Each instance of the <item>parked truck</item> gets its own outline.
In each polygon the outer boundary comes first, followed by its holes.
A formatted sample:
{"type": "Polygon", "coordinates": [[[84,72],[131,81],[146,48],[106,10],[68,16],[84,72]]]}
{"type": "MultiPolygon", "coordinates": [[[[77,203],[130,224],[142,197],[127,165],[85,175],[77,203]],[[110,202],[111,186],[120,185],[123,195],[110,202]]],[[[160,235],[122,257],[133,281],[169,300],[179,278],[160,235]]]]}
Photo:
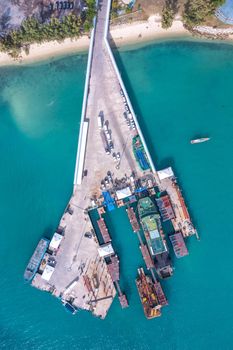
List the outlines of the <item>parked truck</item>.
{"type": "Polygon", "coordinates": [[[103,145],[105,149],[106,154],[110,154],[110,150],[106,136],[106,135],[102,129],[100,133],[103,144],[103,145]]]}
{"type": "Polygon", "coordinates": [[[103,127],[103,114],[101,111],[98,116],[98,128],[101,130],[103,127]]]}

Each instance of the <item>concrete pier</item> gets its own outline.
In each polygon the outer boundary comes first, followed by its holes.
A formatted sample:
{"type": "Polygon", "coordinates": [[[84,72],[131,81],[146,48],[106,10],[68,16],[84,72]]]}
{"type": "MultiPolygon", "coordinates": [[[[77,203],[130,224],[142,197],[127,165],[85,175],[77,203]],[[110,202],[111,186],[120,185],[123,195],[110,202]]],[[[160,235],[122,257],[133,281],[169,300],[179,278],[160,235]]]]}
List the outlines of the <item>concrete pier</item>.
{"type": "Polygon", "coordinates": [[[102,318],[106,316],[116,292],[114,284],[104,259],[100,254],[99,245],[88,213],[89,209],[100,207],[103,209],[104,202],[103,191],[119,201],[123,193],[133,194],[139,180],[141,186],[150,188],[156,186],[160,188],[161,184],[141,131],[135,114],[114,59],[108,40],[108,31],[111,0],[103,0],[98,2],[98,9],[94,28],[92,32],[88,61],[77,155],[74,180],[74,191],[58,226],[58,230],[61,234],[59,245],[51,252],[52,267],[47,260],[43,262],[43,266],[49,266],[48,272],[38,271],[31,284],[35,287],[48,292],[61,299],[63,303],[71,303],[75,308],[89,310],[96,316],[102,318]],[[135,156],[132,143],[133,138],[138,135],[144,148],[149,167],[143,170],[135,156]]]}
{"type": "Polygon", "coordinates": [[[63,214],[59,226],[64,228],[64,237],[57,252],[53,255],[56,263],[52,274],[49,280],[44,280],[39,273],[34,278],[32,285],[42,290],[46,290],[65,301],[71,301],[75,307],[89,310],[99,317],[104,318],[116,294],[115,288],[105,262],[98,254],[98,242],[94,235],[86,234],[94,231],[86,210],[92,206],[101,204],[101,183],[109,171],[119,182],[123,178],[127,179],[125,185],[129,185],[129,177],[133,172],[135,180],[153,171],[153,166],[145,172],[139,167],[134,155],[132,145],[132,138],[138,134],[137,122],[133,121],[134,112],[114,66],[109,53],[109,49],[106,45],[106,27],[108,31],[109,14],[111,1],[105,0],[99,2],[97,16],[92,34],[91,45],[89,54],[81,123],[74,182],[74,191],[69,203],[69,210],[63,214]],[[106,139],[111,141],[114,148],[107,152],[101,136],[101,132],[106,134],[106,139]],[[130,122],[126,123],[125,112],[130,116],[130,122]],[[101,116],[102,127],[101,129],[99,123],[98,117],[101,116]],[[97,279],[99,283],[94,283],[97,279]]]}

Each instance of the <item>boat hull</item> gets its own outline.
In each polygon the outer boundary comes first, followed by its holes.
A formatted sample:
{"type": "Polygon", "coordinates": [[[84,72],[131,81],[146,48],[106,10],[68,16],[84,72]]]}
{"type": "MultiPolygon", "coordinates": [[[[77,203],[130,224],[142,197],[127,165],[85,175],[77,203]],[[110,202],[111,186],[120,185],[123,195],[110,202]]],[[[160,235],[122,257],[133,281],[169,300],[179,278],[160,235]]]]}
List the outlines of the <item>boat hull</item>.
{"type": "Polygon", "coordinates": [[[195,139],[190,141],[191,144],[196,144],[206,142],[210,140],[210,138],[198,138],[200,139],[195,139]]]}
{"type": "Polygon", "coordinates": [[[39,242],[28,264],[25,270],[24,275],[24,280],[27,282],[31,281],[35,275],[39,267],[43,257],[47,249],[49,244],[49,240],[45,238],[42,238],[39,242]]]}
{"type": "Polygon", "coordinates": [[[142,268],[137,270],[139,275],[135,282],[137,287],[142,306],[143,306],[144,313],[146,318],[149,319],[157,318],[157,317],[161,316],[161,310],[160,310],[162,305],[159,304],[158,298],[156,294],[156,289],[154,284],[153,283],[151,278],[147,275],[145,275],[144,271],[142,268]]]}

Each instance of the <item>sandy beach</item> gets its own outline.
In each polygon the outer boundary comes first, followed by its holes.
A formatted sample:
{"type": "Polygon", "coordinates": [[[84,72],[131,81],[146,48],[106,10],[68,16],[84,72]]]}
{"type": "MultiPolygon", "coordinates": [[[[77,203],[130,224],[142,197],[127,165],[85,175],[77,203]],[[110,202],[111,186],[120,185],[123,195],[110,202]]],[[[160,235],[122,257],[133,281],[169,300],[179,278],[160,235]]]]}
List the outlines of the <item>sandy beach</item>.
{"type": "Polygon", "coordinates": [[[88,36],[84,36],[76,40],[66,39],[61,43],[55,41],[47,42],[40,44],[31,44],[30,49],[28,56],[25,52],[22,52],[20,59],[16,60],[11,57],[6,53],[0,52],[0,66],[13,65],[19,65],[23,63],[31,63],[36,61],[40,61],[57,56],[61,56],[66,54],[78,52],[87,51],[89,44],[89,40],[88,36]]]}
{"type": "Polygon", "coordinates": [[[136,44],[154,40],[161,38],[170,38],[178,36],[192,36],[184,27],[182,21],[178,18],[175,19],[171,27],[167,29],[163,29],[161,25],[161,15],[154,15],[149,17],[147,21],[137,22],[130,24],[115,26],[111,29],[110,33],[114,42],[118,46],[132,44],[136,44]]]}
{"type": "MultiPolygon", "coordinates": [[[[112,27],[110,33],[113,40],[117,47],[130,44],[136,44],[167,37],[191,35],[183,26],[181,20],[177,19],[174,20],[172,27],[166,30],[161,27],[161,19],[159,15],[150,16],[147,21],[131,23],[112,27]]],[[[5,53],[0,52],[0,65],[19,65],[23,63],[29,63],[44,60],[58,56],[60,56],[71,53],[87,51],[90,41],[87,35],[75,40],[66,39],[61,43],[55,41],[47,42],[40,44],[32,44],[30,47],[30,51],[28,55],[23,51],[19,60],[15,60],[5,53]]]]}

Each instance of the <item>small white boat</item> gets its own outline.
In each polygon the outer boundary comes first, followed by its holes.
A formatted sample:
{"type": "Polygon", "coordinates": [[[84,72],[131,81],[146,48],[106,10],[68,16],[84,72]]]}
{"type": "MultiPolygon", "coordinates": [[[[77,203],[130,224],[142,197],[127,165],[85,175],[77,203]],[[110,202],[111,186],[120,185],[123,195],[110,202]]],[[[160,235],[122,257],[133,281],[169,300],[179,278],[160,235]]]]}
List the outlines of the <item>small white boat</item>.
{"type": "Polygon", "coordinates": [[[194,139],[189,142],[192,144],[202,143],[210,140],[210,138],[201,138],[197,139],[194,139]]]}

